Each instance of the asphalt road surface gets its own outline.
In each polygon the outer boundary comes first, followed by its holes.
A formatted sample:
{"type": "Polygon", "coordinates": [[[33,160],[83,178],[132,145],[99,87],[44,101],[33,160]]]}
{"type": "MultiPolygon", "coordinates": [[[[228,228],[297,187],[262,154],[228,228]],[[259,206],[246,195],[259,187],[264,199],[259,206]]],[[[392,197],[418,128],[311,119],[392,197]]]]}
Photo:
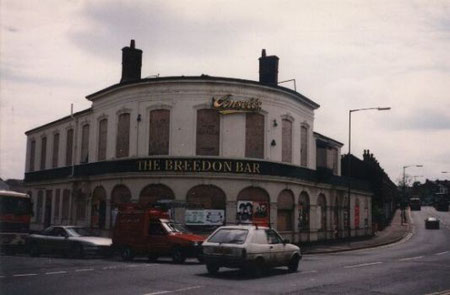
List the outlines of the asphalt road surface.
{"type": "Polygon", "coordinates": [[[0,294],[135,294],[139,295],[178,294],[409,294],[438,294],[446,290],[450,293],[450,212],[437,212],[433,207],[423,207],[421,211],[411,211],[414,233],[400,242],[392,245],[376,248],[331,254],[305,255],[297,273],[288,273],[285,268],[277,268],[260,278],[253,278],[237,270],[221,269],[219,274],[215,276],[208,275],[204,266],[191,259],[184,265],[176,265],[165,259],[152,264],[144,260],[138,260],[131,262],[122,262],[119,258],[111,259],[65,259],[61,257],[45,257],[32,258],[25,255],[11,256],[1,256],[0,277],[0,294]],[[425,230],[424,219],[429,216],[439,217],[441,224],[441,230],[425,230]]]}

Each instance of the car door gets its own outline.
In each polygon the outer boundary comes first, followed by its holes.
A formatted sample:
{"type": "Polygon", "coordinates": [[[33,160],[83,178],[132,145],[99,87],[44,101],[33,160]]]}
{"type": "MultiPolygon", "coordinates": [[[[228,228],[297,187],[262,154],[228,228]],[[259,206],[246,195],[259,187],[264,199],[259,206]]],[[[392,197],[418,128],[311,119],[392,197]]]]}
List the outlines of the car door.
{"type": "Polygon", "coordinates": [[[151,221],[149,225],[147,241],[147,251],[152,254],[159,255],[171,252],[170,251],[171,245],[169,244],[168,237],[168,233],[162,225],[160,221],[151,221]]]}
{"type": "Polygon", "coordinates": [[[276,266],[279,265],[284,265],[287,263],[289,254],[286,250],[286,244],[284,244],[282,238],[272,229],[267,229],[266,232],[268,240],[270,246],[271,258],[272,265],[276,266]]]}
{"type": "Polygon", "coordinates": [[[267,264],[271,265],[275,264],[274,263],[272,255],[272,251],[273,245],[269,243],[267,231],[263,229],[255,229],[253,233],[252,239],[252,243],[248,245],[249,249],[247,249],[248,253],[251,253],[257,256],[258,256],[262,257],[267,264]]]}
{"type": "Polygon", "coordinates": [[[53,227],[53,229],[47,233],[45,240],[45,245],[46,251],[50,253],[61,252],[64,239],[65,239],[63,232],[64,232],[62,228],[58,227],[53,227]]]}

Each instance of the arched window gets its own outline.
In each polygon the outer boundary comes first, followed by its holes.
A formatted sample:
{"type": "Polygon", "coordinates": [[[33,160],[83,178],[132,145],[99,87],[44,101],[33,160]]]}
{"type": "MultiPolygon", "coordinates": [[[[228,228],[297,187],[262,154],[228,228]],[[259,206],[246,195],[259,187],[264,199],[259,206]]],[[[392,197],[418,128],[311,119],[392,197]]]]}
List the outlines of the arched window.
{"type": "Polygon", "coordinates": [[[292,123],[290,120],[284,119],[282,121],[282,162],[292,162],[292,123]]]}
{"type": "Polygon", "coordinates": [[[309,231],[310,225],[310,202],[308,194],[306,192],[302,192],[300,195],[299,202],[299,219],[298,226],[301,232],[302,231],[309,231]]]}
{"type": "Polygon", "coordinates": [[[70,215],[70,190],[66,189],[63,191],[62,208],[62,213],[61,211],[62,219],[62,223],[65,224],[69,221],[70,215]]]}
{"type": "Polygon", "coordinates": [[[107,127],[108,121],[106,118],[99,121],[98,134],[98,146],[97,155],[98,161],[102,161],[106,159],[107,145],[107,127]]]}
{"type": "Polygon", "coordinates": [[[246,133],[245,156],[249,158],[259,158],[264,159],[264,144],[265,140],[264,123],[265,120],[264,115],[256,113],[246,113],[246,133]]]}
{"type": "Polygon", "coordinates": [[[40,191],[39,189],[37,197],[36,214],[36,221],[37,223],[41,223],[43,220],[42,216],[43,217],[44,199],[44,193],[41,189],[40,191]]]}
{"type": "Polygon", "coordinates": [[[216,227],[224,224],[226,216],[226,197],[224,192],[219,187],[212,185],[198,185],[189,190],[186,197],[186,201],[191,209],[186,210],[185,219],[186,223],[193,231],[203,231],[207,232],[216,227]]]}
{"type": "Polygon", "coordinates": [[[116,186],[115,186],[111,194],[111,213],[110,211],[111,217],[111,227],[113,227],[118,213],[118,209],[120,205],[126,203],[130,202],[131,198],[131,193],[129,189],[124,185],[118,185],[116,186]]]}
{"type": "Polygon", "coordinates": [[[216,186],[212,185],[199,185],[190,189],[187,194],[186,199],[189,204],[192,204],[200,208],[207,209],[220,209],[225,210],[226,204],[226,198],[225,194],[221,189],[216,186]]]}
{"type": "Polygon", "coordinates": [[[41,140],[41,151],[40,166],[40,170],[45,170],[46,166],[46,162],[47,144],[47,137],[43,137],[41,140]]]}
{"type": "Polygon", "coordinates": [[[278,195],[277,210],[277,231],[293,231],[294,209],[294,196],[291,190],[284,190],[278,195]]]}
{"type": "Polygon", "coordinates": [[[168,155],[169,153],[170,122],[170,110],[160,109],[158,110],[153,110],[150,112],[149,141],[149,155],[168,155]]]}
{"type": "Polygon", "coordinates": [[[36,142],[33,138],[33,140],[31,140],[30,147],[29,166],[29,171],[32,172],[35,170],[35,165],[36,147],[36,142]]]}
{"type": "Polygon", "coordinates": [[[270,197],[268,193],[263,189],[258,187],[249,187],[244,189],[238,194],[237,199],[237,216],[236,218],[238,222],[247,223],[256,223],[268,225],[270,222],[270,197]]]}
{"type": "Polygon", "coordinates": [[[209,109],[202,109],[197,111],[196,152],[197,155],[204,155],[215,156],[219,155],[220,137],[220,117],[219,113],[215,110],[209,109]]]}
{"type": "Polygon", "coordinates": [[[360,226],[360,203],[358,198],[357,197],[355,201],[354,214],[354,225],[357,230],[360,226]]]}
{"type": "Polygon", "coordinates": [[[116,143],[116,157],[118,158],[127,157],[129,156],[129,152],[130,130],[130,114],[128,113],[123,113],[119,115],[118,121],[118,125],[116,143]]]}
{"type": "Polygon", "coordinates": [[[319,230],[322,231],[326,231],[327,229],[327,218],[326,205],[327,207],[325,195],[321,194],[320,194],[318,198],[317,204],[318,206],[318,210],[319,226],[319,230]]]}
{"type": "Polygon", "coordinates": [[[168,186],[161,184],[150,184],[145,187],[141,192],[139,198],[139,203],[143,205],[151,205],[155,204],[159,200],[174,200],[175,196],[173,192],[168,186]]]}
{"type": "Polygon", "coordinates": [[[66,166],[71,166],[72,164],[73,146],[73,141],[74,133],[73,129],[69,129],[67,130],[66,139],[66,166]]]}
{"type": "Polygon", "coordinates": [[[91,227],[96,228],[103,229],[105,228],[106,208],[106,193],[105,189],[101,186],[99,186],[94,189],[92,198],[91,213],[91,227]]]}
{"type": "Polygon", "coordinates": [[[81,148],[80,163],[88,163],[89,161],[89,131],[90,127],[89,124],[85,124],[82,128],[81,143],[81,148]]]}
{"type": "Polygon", "coordinates": [[[301,162],[301,166],[307,167],[308,165],[308,127],[304,125],[302,125],[301,128],[300,140],[301,148],[300,154],[301,162]]]}
{"type": "Polygon", "coordinates": [[[55,133],[53,137],[53,142],[52,159],[52,168],[56,168],[58,166],[59,152],[59,140],[60,136],[59,133],[55,133]]]}

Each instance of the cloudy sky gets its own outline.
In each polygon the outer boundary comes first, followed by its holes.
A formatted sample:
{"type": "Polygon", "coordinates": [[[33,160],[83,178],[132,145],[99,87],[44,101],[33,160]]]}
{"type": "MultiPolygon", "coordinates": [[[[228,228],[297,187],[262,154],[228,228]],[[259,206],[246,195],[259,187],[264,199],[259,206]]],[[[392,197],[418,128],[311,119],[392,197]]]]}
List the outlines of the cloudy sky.
{"type": "Polygon", "coordinates": [[[450,174],[441,174],[450,169],[450,1],[261,1],[226,0],[222,1],[155,1],[1,0],[0,5],[1,16],[0,51],[0,178],[23,178],[26,143],[25,131],[70,114],[71,102],[77,112],[91,106],[84,96],[119,82],[121,72],[121,48],[129,44],[130,39],[135,39],[138,48],[143,50],[143,77],[158,74],[162,76],[197,75],[203,74],[258,80],[258,58],[263,48],[280,58],[279,80],[296,79],[298,91],[322,106],[316,111],[315,131],[345,143],[342,152],[348,151],[348,109],[389,106],[391,111],[369,111],[352,113],[352,152],[361,158],[364,149],[370,149],[393,181],[398,182],[404,165],[423,164],[424,168],[408,168],[406,172],[422,182],[426,179],[450,179],[450,174]]]}

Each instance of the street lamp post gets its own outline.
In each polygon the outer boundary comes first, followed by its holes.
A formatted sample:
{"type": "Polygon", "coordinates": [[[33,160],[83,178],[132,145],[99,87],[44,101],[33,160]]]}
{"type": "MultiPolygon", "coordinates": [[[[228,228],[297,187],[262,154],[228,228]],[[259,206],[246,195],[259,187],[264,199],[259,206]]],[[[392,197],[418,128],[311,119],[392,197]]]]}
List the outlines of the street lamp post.
{"type": "Polygon", "coordinates": [[[402,192],[403,190],[401,204],[400,203],[401,210],[401,224],[403,225],[406,221],[406,215],[405,211],[406,207],[406,177],[405,170],[410,167],[423,167],[423,165],[419,164],[421,165],[409,165],[403,166],[403,187],[402,192]]]}
{"type": "Polygon", "coordinates": [[[348,147],[348,158],[347,162],[348,168],[348,214],[347,221],[348,233],[348,237],[352,236],[351,235],[351,228],[350,211],[350,207],[351,201],[350,203],[351,189],[351,116],[353,112],[371,110],[384,111],[392,109],[389,107],[370,107],[372,108],[367,108],[353,109],[349,110],[349,126],[348,147]]]}

